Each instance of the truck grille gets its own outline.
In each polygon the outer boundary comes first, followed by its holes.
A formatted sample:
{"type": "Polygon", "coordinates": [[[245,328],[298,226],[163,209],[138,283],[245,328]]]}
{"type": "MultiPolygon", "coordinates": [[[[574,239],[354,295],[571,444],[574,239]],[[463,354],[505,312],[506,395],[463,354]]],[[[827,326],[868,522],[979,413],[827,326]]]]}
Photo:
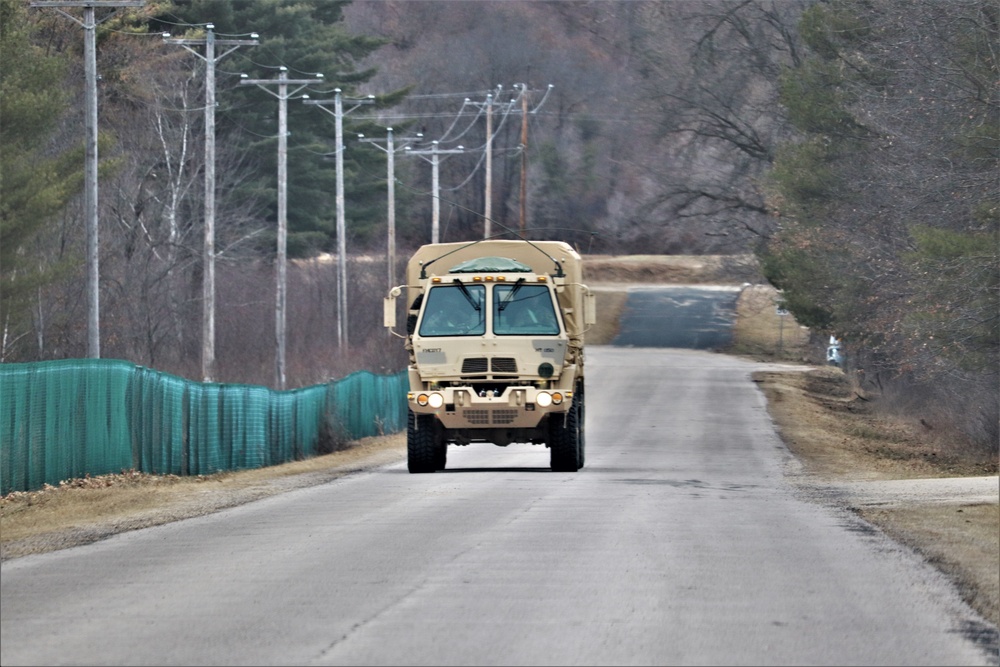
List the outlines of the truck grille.
{"type": "MultiPolygon", "coordinates": [[[[474,425],[490,425],[490,411],[481,409],[468,409],[463,412],[463,416],[468,423],[474,425]]],[[[515,421],[519,412],[515,409],[501,409],[493,411],[492,425],[506,425],[515,421]]]]}
{"type": "Polygon", "coordinates": [[[500,425],[511,424],[517,417],[518,411],[515,409],[503,409],[494,411],[493,416],[493,424],[500,425]]]}
{"type": "Polygon", "coordinates": [[[462,364],[461,373],[464,376],[473,374],[486,373],[489,371],[500,374],[518,374],[517,359],[510,357],[496,357],[491,360],[486,357],[473,357],[464,359],[462,364]]]}
{"type": "Polygon", "coordinates": [[[462,370],[462,374],[475,373],[485,373],[489,369],[487,365],[488,361],[486,357],[479,357],[477,358],[467,358],[463,361],[462,370]]]}
{"type": "Polygon", "coordinates": [[[491,370],[496,373],[517,373],[518,370],[516,358],[496,357],[492,359],[491,366],[491,370]]]}
{"type": "Polygon", "coordinates": [[[470,424],[481,425],[485,425],[489,424],[489,414],[487,410],[475,409],[471,409],[469,410],[465,410],[463,414],[465,418],[470,424]]]}

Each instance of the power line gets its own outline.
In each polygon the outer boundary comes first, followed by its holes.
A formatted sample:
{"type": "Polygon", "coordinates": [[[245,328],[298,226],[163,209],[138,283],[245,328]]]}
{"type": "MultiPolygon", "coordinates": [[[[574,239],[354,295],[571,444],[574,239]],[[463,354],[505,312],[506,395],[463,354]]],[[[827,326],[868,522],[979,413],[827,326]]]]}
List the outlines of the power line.
{"type": "Polygon", "coordinates": [[[462,107],[450,125],[438,140],[440,143],[455,142],[460,139],[471,130],[475,123],[482,114],[482,109],[471,119],[465,129],[459,134],[453,138],[448,136],[456,126],[463,114],[462,109],[471,104],[470,98],[465,98],[462,107]]]}
{"type": "MultiPolygon", "coordinates": [[[[485,161],[486,165],[484,211],[482,215],[484,222],[484,239],[491,235],[490,224],[492,220],[492,172],[493,140],[500,132],[508,117],[514,113],[519,101],[523,118],[522,127],[522,141],[516,150],[522,154],[521,218],[523,231],[525,210],[526,146],[527,117],[536,112],[543,106],[553,86],[549,85],[542,99],[536,107],[529,111],[527,107],[528,90],[526,84],[518,84],[514,87],[520,89],[519,95],[501,106],[503,115],[496,129],[492,129],[492,113],[494,104],[493,93],[487,93],[485,103],[472,102],[467,96],[463,100],[463,104],[457,113],[446,114],[438,113],[433,117],[451,117],[452,122],[436,141],[432,142],[432,149],[408,152],[414,155],[429,155],[432,166],[432,188],[430,194],[432,198],[432,242],[437,244],[440,234],[440,210],[439,155],[469,151],[460,145],[457,150],[446,151],[440,147],[447,141],[454,142],[469,133],[485,112],[487,118],[486,139],[483,145],[472,150],[484,152],[470,173],[457,185],[447,191],[456,191],[465,186],[479,171],[485,161]],[[455,136],[450,135],[462,117],[468,115],[465,110],[472,106],[477,107],[477,111],[463,131],[455,136]]],[[[427,118],[429,115],[415,115],[414,118],[427,118]]],[[[503,88],[498,86],[495,93],[500,94],[503,88]]],[[[433,97],[445,97],[445,95],[436,95],[433,97]]]]}
{"type": "Polygon", "coordinates": [[[475,96],[481,96],[491,94],[493,90],[487,90],[485,91],[442,93],[436,93],[424,94],[408,95],[406,99],[432,99],[436,98],[440,99],[455,98],[469,98],[475,96]]]}

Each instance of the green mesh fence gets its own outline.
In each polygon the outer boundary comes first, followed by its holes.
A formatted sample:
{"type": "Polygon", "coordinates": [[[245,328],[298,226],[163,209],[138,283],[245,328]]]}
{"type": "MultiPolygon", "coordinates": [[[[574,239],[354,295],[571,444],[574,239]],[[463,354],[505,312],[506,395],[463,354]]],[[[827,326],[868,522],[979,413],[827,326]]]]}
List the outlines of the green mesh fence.
{"type": "Polygon", "coordinates": [[[122,361],[88,359],[0,365],[0,493],[34,490],[66,479],[119,472],[128,469],[157,474],[193,475],[269,466],[333,451],[349,440],[402,430],[406,423],[406,374],[381,375],[360,371],[330,383],[288,391],[274,391],[262,386],[194,382],[122,361]]]}

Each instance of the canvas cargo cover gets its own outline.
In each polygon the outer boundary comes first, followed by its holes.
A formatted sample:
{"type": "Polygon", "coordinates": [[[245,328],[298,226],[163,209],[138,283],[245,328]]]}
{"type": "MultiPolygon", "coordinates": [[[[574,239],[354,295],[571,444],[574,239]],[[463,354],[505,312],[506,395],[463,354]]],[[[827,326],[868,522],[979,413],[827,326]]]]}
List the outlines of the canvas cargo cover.
{"type": "Polygon", "coordinates": [[[423,245],[417,250],[408,262],[407,271],[407,285],[415,286],[421,283],[421,268],[426,266],[426,277],[448,274],[451,268],[463,262],[478,258],[491,256],[507,258],[527,265],[537,274],[555,275],[557,261],[561,267],[568,283],[582,283],[582,258],[567,242],[557,241],[487,240],[476,242],[461,242],[423,245]]]}

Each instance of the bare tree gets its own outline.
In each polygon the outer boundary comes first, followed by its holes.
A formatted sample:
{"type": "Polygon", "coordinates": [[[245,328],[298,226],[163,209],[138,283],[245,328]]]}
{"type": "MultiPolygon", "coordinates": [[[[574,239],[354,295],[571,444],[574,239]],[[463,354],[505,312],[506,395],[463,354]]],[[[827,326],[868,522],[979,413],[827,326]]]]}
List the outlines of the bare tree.
{"type": "Polygon", "coordinates": [[[661,239],[673,252],[694,246],[707,251],[733,252],[757,245],[773,231],[773,219],[769,216],[761,180],[772,163],[777,142],[788,134],[777,100],[781,67],[794,65],[799,57],[795,25],[804,3],[746,0],[739,2],[701,2],[655,3],[644,6],[639,54],[646,82],[645,110],[658,116],[657,136],[663,139],[664,157],[654,171],[660,186],[634,219],[631,234],[640,242],[661,239]]]}

